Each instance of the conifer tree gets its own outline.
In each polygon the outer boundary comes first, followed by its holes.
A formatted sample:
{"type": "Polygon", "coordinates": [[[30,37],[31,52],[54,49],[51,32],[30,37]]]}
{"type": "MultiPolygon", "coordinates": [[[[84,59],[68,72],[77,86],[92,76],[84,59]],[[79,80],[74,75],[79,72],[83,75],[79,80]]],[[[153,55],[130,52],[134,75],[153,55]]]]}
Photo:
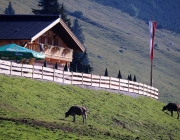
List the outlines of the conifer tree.
{"type": "MultiPolygon", "coordinates": [[[[91,66],[89,61],[87,52],[86,51],[83,53],[79,52],[81,53],[75,52],[73,55],[73,62],[71,63],[71,67],[73,70],[75,65],[77,66],[79,71],[81,72],[90,73],[94,70],[93,69],[91,66]]],[[[84,43],[85,38],[83,32],[83,31],[80,24],[79,23],[78,19],[77,18],[74,20],[73,31],[73,32],[78,39],[83,45],[84,43]]]]}
{"type": "Polygon", "coordinates": [[[41,9],[33,9],[32,7],[32,12],[35,14],[60,14],[60,6],[58,2],[58,0],[40,0],[38,3],[38,7],[41,9]]]}
{"type": "Polygon", "coordinates": [[[68,66],[66,61],[66,64],[64,68],[64,71],[68,71],[68,66]]]}
{"type": "Polygon", "coordinates": [[[106,68],[104,76],[108,76],[108,72],[107,68],[106,68]]]}
{"type": "Polygon", "coordinates": [[[56,61],[54,68],[57,69],[58,69],[58,63],[56,61]]]}
{"type": "Polygon", "coordinates": [[[118,77],[116,78],[122,79],[121,73],[119,69],[118,77]]]}
{"type": "Polygon", "coordinates": [[[11,2],[9,2],[9,4],[7,8],[5,9],[4,14],[10,15],[14,15],[15,13],[15,12],[12,6],[11,2]]]}
{"type": "Polygon", "coordinates": [[[67,18],[67,15],[65,11],[66,11],[64,5],[64,4],[63,2],[60,8],[60,14],[62,19],[66,24],[69,28],[70,29],[72,30],[71,23],[70,19],[67,18]]]}
{"type": "MultiPolygon", "coordinates": [[[[74,72],[78,72],[77,65],[76,63],[75,67],[74,72]]],[[[72,71],[73,71],[73,70],[72,69],[72,71]]]]}
{"type": "Polygon", "coordinates": [[[73,60],[70,65],[71,71],[77,72],[78,69],[78,72],[82,72],[87,73],[87,68],[88,66],[88,70],[90,74],[93,70],[94,69],[90,66],[88,58],[86,51],[83,53],[83,54],[78,52],[74,52],[73,55],[73,60]]]}
{"type": "Polygon", "coordinates": [[[73,32],[78,39],[83,45],[84,43],[85,38],[83,32],[83,31],[80,24],[79,23],[78,19],[77,18],[74,20],[73,31],[73,32]]]}
{"type": "Polygon", "coordinates": [[[47,63],[45,59],[43,66],[46,67],[47,67],[47,63]]]}
{"type": "Polygon", "coordinates": [[[133,80],[135,82],[137,82],[135,74],[133,80]]]}
{"type": "Polygon", "coordinates": [[[130,80],[130,77],[129,74],[127,80],[130,80]]]}
{"type": "Polygon", "coordinates": [[[132,81],[132,77],[130,73],[129,80],[132,81]]]}
{"type": "Polygon", "coordinates": [[[66,15],[64,6],[63,2],[61,6],[58,2],[58,0],[39,0],[38,5],[39,9],[33,9],[32,7],[32,12],[37,15],[40,14],[50,14],[57,15],[61,15],[61,18],[66,24],[70,29],[72,29],[70,19],[67,18],[67,13],[66,15]]]}
{"type": "Polygon", "coordinates": [[[86,69],[85,73],[89,74],[90,73],[89,69],[89,65],[86,65],[86,69]]]}

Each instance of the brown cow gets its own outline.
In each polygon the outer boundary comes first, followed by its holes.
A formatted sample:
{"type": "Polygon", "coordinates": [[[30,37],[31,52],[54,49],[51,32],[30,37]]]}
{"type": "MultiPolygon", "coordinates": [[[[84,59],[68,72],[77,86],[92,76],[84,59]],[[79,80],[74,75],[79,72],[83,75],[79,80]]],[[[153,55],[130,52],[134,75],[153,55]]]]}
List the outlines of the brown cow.
{"type": "Polygon", "coordinates": [[[69,110],[65,113],[65,118],[69,116],[69,115],[73,116],[73,122],[75,122],[75,115],[82,115],[83,120],[83,124],[87,118],[87,113],[88,111],[86,107],[78,106],[71,106],[69,110]]]}
{"type": "Polygon", "coordinates": [[[180,105],[179,105],[175,103],[168,103],[167,105],[163,107],[162,111],[167,110],[171,112],[171,116],[173,117],[173,111],[177,111],[178,116],[177,119],[179,119],[180,111],[180,105]]]}

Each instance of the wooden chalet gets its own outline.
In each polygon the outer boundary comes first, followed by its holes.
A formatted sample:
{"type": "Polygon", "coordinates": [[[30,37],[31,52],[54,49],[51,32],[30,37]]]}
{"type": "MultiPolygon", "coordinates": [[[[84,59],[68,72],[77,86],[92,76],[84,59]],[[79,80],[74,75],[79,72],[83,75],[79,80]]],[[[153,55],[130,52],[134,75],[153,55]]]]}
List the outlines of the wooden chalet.
{"type": "MultiPolygon", "coordinates": [[[[86,50],[85,49],[69,28],[68,28],[59,15],[0,15],[0,46],[6,45],[7,44],[14,43],[32,50],[45,54],[47,65],[48,63],[50,68],[51,67],[57,62],[61,67],[59,68],[63,68],[66,63],[69,65],[73,58],[73,52],[83,52],[86,50]]],[[[44,60],[42,61],[35,61],[35,64],[42,65],[43,62],[44,64],[44,60]]]]}

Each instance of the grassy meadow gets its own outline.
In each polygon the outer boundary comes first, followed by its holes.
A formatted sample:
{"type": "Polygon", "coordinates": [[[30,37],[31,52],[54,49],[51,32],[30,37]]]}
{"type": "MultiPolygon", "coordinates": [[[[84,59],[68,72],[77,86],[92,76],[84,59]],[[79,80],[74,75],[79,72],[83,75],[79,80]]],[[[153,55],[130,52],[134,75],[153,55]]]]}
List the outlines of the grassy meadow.
{"type": "MultiPolygon", "coordinates": [[[[134,98],[121,94],[116,94],[101,90],[97,91],[69,85],[61,85],[57,83],[10,76],[0,75],[0,139],[5,140],[38,140],[57,140],[61,139],[66,140],[133,140],[137,139],[142,140],[179,140],[180,136],[180,120],[176,120],[178,114],[174,112],[174,117],[171,117],[169,111],[162,112],[161,110],[165,103],[172,101],[177,103],[180,99],[179,72],[180,67],[179,54],[180,35],[166,30],[158,29],[156,33],[155,40],[156,45],[155,50],[153,66],[153,86],[159,89],[159,100],[155,100],[151,98],[143,97],[134,98]],[[64,118],[64,113],[68,110],[71,105],[80,105],[85,106],[89,109],[88,119],[86,124],[82,124],[82,120],[81,116],[77,116],[76,123],[72,122],[73,117],[64,118]]],[[[94,69],[93,74],[104,75],[105,69],[108,69],[109,76],[116,77],[120,69],[123,78],[127,79],[128,75],[136,76],[138,82],[149,84],[150,74],[149,45],[149,35],[148,26],[144,21],[136,19],[121,11],[111,7],[101,5],[91,0],[63,0],[59,0],[60,3],[64,3],[66,9],[71,12],[78,11],[83,11],[83,16],[89,20],[87,21],[79,19],[79,22],[82,26],[85,37],[85,44],[90,62],[94,69]]],[[[37,8],[37,0],[11,0],[11,2],[16,14],[32,14],[31,8],[37,8]]],[[[0,14],[3,14],[3,12],[8,5],[9,0],[0,0],[0,14]]],[[[73,23],[75,17],[68,16],[73,23]]]]}
{"type": "Polygon", "coordinates": [[[112,93],[102,90],[97,91],[69,85],[61,85],[56,83],[41,81],[25,78],[0,75],[0,139],[4,140],[25,139],[40,139],[54,140],[59,139],[68,140],[72,139],[77,140],[93,140],[104,139],[133,140],[137,138],[141,140],[156,140],[160,139],[167,140],[171,137],[175,140],[178,140],[180,136],[180,120],[177,120],[177,115],[174,111],[174,117],[171,117],[169,112],[160,111],[165,104],[152,98],[142,97],[135,98],[121,94],[112,93]],[[73,118],[72,117],[64,118],[64,113],[68,110],[71,105],[79,105],[86,106],[89,110],[87,123],[83,125],[81,116],[76,116],[76,123],[72,122],[73,118]]]}
{"type": "MultiPolygon", "coordinates": [[[[150,70],[149,47],[149,28],[147,24],[147,21],[143,21],[130,16],[129,15],[111,7],[101,5],[93,1],[87,0],[73,0],[75,1],[67,0],[59,0],[60,5],[63,2],[66,8],[69,12],[80,11],[82,12],[84,17],[89,20],[83,20],[79,19],[79,23],[81,24],[85,38],[85,42],[84,46],[86,47],[89,59],[91,64],[94,69],[93,73],[95,74],[104,75],[105,69],[108,69],[109,76],[117,77],[119,69],[121,71],[122,77],[126,80],[129,74],[133,75],[132,76],[136,75],[137,81],[142,83],[149,84],[150,82],[150,70]]],[[[159,89],[159,100],[166,102],[174,102],[178,103],[180,99],[180,88],[179,84],[180,70],[180,63],[179,58],[180,52],[179,47],[180,49],[180,35],[163,29],[157,29],[155,37],[155,43],[156,45],[154,53],[153,70],[153,86],[159,89]]],[[[12,5],[17,15],[18,14],[32,14],[31,8],[37,8],[37,0],[11,0],[12,5]]],[[[0,13],[3,14],[3,12],[8,5],[9,0],[2,0],[0,3],[0,13]]],[[[73,24],[75,18],[71,16],[68,16],[73,24]]]]}

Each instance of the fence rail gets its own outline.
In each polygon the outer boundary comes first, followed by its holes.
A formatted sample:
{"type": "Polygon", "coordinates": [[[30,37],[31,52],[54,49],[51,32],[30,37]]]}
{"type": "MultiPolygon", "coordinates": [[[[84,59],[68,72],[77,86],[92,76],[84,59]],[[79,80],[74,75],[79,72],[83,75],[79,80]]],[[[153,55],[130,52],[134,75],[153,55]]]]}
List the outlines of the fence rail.
{"type": "Polygon", "coordinates": [[[108,77],[91,74],[80,73],[74,72],[70,72],[39,66],[23,64],[19,64],[12,62],[8,61],[0,60],[0,73],[2,74],[19,76],[31,78],[36,79],[41,79],[58,82],[67,84],[78,85],[82,85],[98,87],[124,91],[135,93],[141,95],[143,95],[157,99],[158,99],[158,89],[145,84],[140,83],[123,79],[116,78],[112,77],[108,77]]]}

